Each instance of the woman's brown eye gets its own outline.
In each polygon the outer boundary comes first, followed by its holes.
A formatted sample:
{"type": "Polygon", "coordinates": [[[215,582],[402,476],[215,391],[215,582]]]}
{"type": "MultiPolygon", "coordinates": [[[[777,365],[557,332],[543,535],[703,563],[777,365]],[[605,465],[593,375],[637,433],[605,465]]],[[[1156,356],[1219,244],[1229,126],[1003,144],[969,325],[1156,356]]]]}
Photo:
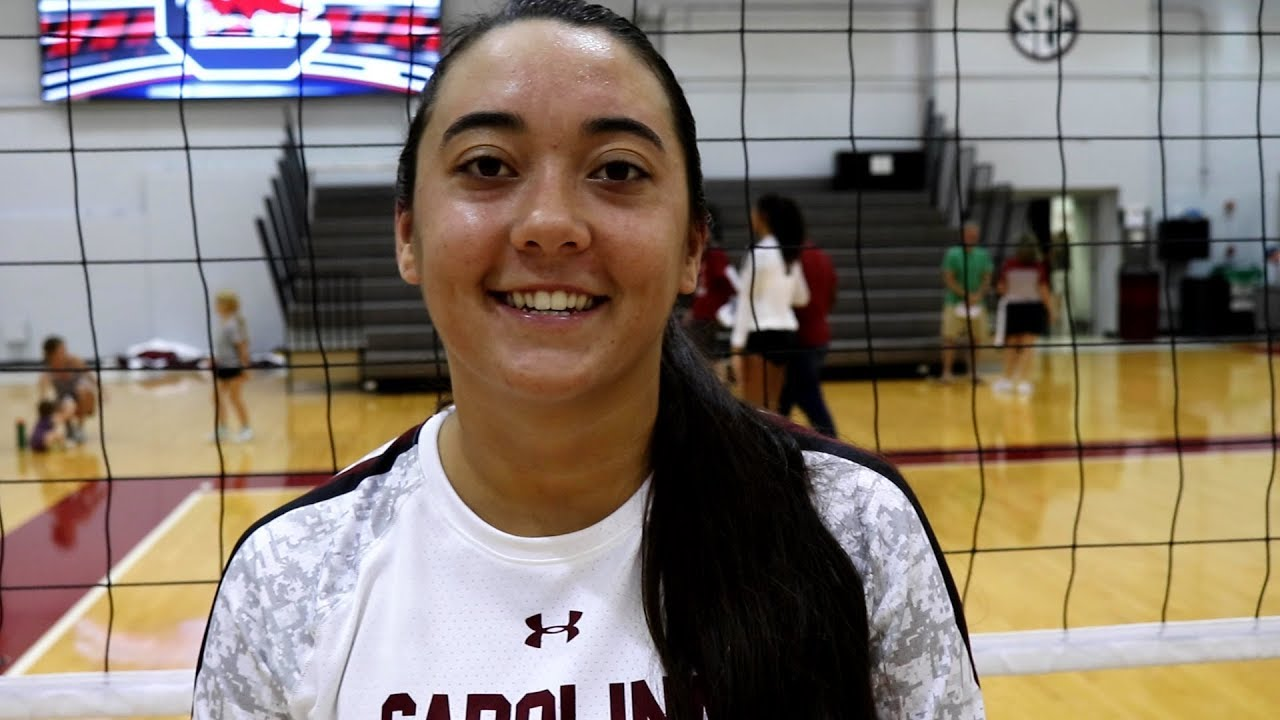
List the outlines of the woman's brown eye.
{"type": "Polygon", "coordinates": [[[615,182],[621,182],[638,179],[644,177],[645,173],[636,166],[631,163],[623,161],[613,161],[604,164],[599,173],[604,179],[615,182]]]}
{"type": "Polygon", "coordinates": [[[492,157],[486,156],[475,159],[473,162],[476,172],[483,177],[496,177],[502,173],[503,168],[503,164],[499,159],[492,157]]]}

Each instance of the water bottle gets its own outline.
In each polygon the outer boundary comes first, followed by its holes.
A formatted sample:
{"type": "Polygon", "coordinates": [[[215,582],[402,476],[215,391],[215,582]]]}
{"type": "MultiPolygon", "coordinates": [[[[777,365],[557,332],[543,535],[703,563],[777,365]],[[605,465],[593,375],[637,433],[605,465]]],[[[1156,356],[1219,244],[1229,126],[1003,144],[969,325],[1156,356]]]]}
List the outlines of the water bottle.
{"type": "Polygon", "coordinates": [[[19,418],[16,422],[17,446],[20,451],[27,448],[27,435],[25,421],[19,418]]]}

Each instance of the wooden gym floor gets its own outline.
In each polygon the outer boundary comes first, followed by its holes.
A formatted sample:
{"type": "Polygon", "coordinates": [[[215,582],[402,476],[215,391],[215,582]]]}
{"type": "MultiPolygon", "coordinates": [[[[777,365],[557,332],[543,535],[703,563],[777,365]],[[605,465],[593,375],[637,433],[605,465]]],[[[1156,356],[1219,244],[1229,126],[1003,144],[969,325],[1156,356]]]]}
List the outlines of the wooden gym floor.
{"type": "MultiPolygon", "coordinates": [[[[1280,482],[1270,496],[1271,532],[1265,526],[1276,423],[1268,354],[1252,347],[1186,347],[1174,359],[1166,345],[1143,348],[1105,348],[1042,356],[1035,395],[1029,398],[995,396],[989,387],[910,380],[829,383],[824,389],[843,436],[894,458],[921,499],[960,585],[968,578],[965,610],[974,633],[1061,627],[1074,543],[1077,568],[1066,613],[1072,627],[1160,620],[1175,504],[1178,510],[1174,553],[1168,607],[1169,620],[1251,616],[1262,593],[1266,566],[1263,537],[1280,535],[1280,482]]],[[[44,456],[16,451],[12,438],[0,444],[0,520],[5,532],[4,625],[0,630],[0,660],[10,674],[102,670],[111,605],[111,670],[192,667],[223,556],[250,522],[429,415],[437,403],[435,395],[373,395],[343,390],[328,398],[321,388],[287,394],[280,374],[255,372],[246,390],[257,437],[248,444],[216,447],[207,438],[214,422],[208,380],[200,374],[182,372],[106,375],[103,409],[87,447],[44,456]],[[76,587],[100,581],[111,566],[112,593],[76,587]],[[332,417],[332,451],[326,417],[332,417]]],[[[1280,710],[1280,660],[983,679],[990,718],[1273,718],[1280,710]]],[[[29,416],[34,378],[14,379],[0,388],[2,406],[29,416]]],[[[1271,581],[1262,600],[1263,614],[1280,615],[1280,541],[1272,540],[1271,581]]]]}

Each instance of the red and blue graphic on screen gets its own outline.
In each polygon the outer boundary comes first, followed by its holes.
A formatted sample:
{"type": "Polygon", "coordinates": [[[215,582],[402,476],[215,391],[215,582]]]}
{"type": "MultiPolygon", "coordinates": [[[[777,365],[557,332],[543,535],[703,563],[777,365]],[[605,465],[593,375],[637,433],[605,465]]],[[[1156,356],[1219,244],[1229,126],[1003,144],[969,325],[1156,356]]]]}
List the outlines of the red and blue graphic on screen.
{"type": "Polygon", "coordinates": [[[164,99],[283,97],[419,92],[428,80],[439,57],[440,0],[108,0],[38,0],[43,58],[42,95],[45,100],[96,98],[164,99]]]}

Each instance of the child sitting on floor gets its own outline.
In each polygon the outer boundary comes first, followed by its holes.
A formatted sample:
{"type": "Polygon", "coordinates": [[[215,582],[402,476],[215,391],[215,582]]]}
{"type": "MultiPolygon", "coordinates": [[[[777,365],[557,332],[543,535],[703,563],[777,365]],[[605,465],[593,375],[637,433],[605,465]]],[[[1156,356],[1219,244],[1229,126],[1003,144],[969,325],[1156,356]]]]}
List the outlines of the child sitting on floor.
{"type": "Polygon", "coordinates": [[[66,429],[66,422],[69,416],[74,413],[70,402],[60,404],[50,400],[43,400],[38,403],[38,410],[39,418],[32,430],[29,445],[34,452],[45,452],[57,449],[62,449],[74,442],[68,437],[66,429]]]}

